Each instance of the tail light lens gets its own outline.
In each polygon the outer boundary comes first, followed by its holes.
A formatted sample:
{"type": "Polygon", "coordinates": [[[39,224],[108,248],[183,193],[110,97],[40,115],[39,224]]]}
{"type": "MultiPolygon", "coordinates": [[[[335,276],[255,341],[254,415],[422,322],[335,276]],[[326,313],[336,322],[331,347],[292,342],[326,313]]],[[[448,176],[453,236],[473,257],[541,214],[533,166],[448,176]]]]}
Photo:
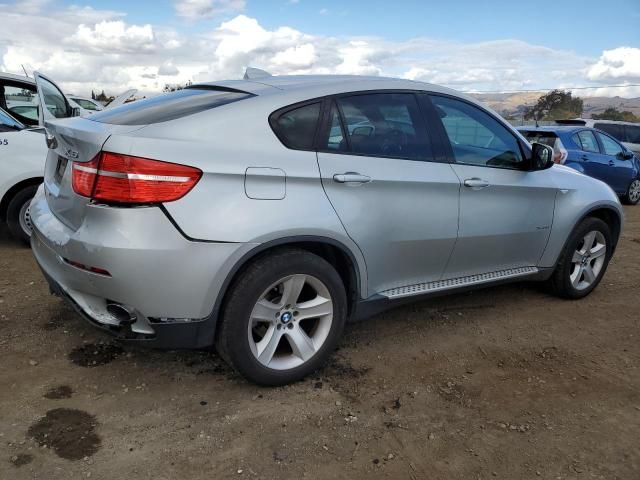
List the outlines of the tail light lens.
{"type": "Polygon", "coordinates": [[[89,162],[82,163],[78,162],[73,162],[73,189],[77,194],[106,202],[139,204],[168,202],[177,200],[187,194],[196,184],[202,176],[202,171],[193,167],[144,158],[107,152],[101,152],[96,158],[89,162]]]}

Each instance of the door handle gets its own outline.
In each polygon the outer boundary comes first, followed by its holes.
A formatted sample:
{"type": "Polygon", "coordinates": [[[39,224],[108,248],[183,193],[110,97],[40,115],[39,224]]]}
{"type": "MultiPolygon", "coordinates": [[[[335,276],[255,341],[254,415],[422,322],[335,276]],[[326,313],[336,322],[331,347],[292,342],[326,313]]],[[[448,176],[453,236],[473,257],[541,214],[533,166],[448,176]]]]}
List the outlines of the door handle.
{"type": "Polygon", "coordinates": [[[583,161],[589,161],[589,157],[588,156],[583,154],[581,158],[582,158],[583,161]]]}
{"type": "Polygon", "coordinates": [[[609,160],[608,162],[609,166],[614,166],[615,164],[616,163],[612,160],[609,160]]]}
{"type": "Polygon", "coordinates": [[[490,185],[488,181],[478,178],[470,178],[472,179],[467,179],[464,181],[464,185],[471,188],[475,189],[479,189],[487,187],[490,185]]]}
{"type": "Polygon", "coordinates": [[[361,184],[367,183],[371,182],[371,177],[354,172],[348,172],[340,174],[334,174],[333,177],[334,181],[338,183],[361,184]]]}

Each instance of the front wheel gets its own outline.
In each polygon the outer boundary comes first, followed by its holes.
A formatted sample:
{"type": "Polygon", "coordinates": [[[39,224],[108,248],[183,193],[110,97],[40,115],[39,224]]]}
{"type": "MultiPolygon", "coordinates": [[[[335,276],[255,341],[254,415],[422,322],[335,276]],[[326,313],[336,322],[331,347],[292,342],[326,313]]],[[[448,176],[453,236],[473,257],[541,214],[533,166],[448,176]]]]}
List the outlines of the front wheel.
{"type": "Polygon", "coordinates": [[[630,184],[625,195],[622,196],[623,203],[630,205],[636,205],[640,200],[640,179],[634,179],[630,184]]]}
{"type": "Polygon", "coordinates": [[[30,204],[37,190],[38,186],[29,186],[17,192],[8,204],[7,213],[7,223],[10,233],[15,239],[19,240],[25,244],[29,244],[32,231],[32,227],[30,213],[30,204]]]}
{"type": "Polygon", "coordinates": [[[550,281],[551,287],[556,294],[564,298],[577,299],[587,296],[599,283],[604,275],[612,253],[612,241],[610,229],[606,223],[597,218],[589,217],[582,221],[572,233],[567,242],[550,281]]]}
{"type": "Polygon", "coordinates": [[[304,250],[284,250],[259,259],[247,268],[233,284],[222,312],[221,325],[217,337],[217,348],[222,357],[246,378],[258,384],[273,386],[294,382],[313,372],[325,362],[337,345],[345,324],[347,307],[345,289],[340,277],[332,265],[320,257],[304,250]]]}

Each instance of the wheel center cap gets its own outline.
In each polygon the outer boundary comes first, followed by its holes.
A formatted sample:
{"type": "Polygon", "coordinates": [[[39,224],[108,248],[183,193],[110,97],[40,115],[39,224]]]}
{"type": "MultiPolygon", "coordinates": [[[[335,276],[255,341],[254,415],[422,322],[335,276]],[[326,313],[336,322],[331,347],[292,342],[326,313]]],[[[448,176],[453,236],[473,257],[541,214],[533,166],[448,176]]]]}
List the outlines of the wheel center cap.
{"type": "Polygon", "coordinates": [[[293,316],[291,312],[285,312],[281,315],[280,319],[283,324],[287,324],[291,321],[293,316]]]}

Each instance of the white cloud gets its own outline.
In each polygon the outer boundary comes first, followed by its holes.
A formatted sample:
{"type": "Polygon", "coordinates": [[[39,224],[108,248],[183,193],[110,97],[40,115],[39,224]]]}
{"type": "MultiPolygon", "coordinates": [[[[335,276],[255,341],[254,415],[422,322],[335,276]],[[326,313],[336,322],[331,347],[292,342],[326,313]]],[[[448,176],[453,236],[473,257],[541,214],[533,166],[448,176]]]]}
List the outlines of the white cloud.
{"type": "MultiPolygon", "coordinates": [[[[99,88],[115,94],[128,88],[137,88],[146,94],[161,90],[165,82],[176,83],[207,81],[225,78],[241,78],[245,68],[250,65],[278,74],[299,73],[387,75],[437,83],[463,90],[503,90],[563,87],[591,84],[603,86],[608,83],[640,83],[639,49],[626,47],[605,51],[599,59],[508,39],[489,42],[465,43],[419,38],[402,41],[389,41],[379,37],[336,37],[313,35],[285,26],[267,29],[254,18],[239,14],[204,31],[188,32],[159,24],[133,24],[121,12],[83,7],[62,7],[32,0],[30,10],[25,12],[0,4],[0,16],[3,20],[0,36],[0,70],[21,73],[24,64],[47,73],[67,91],[83,95],[99,88]]],[[[236,9],[244,7],[244,1],[190,1],[192,11],[204,8],[200,15],[208,15],[226,8],[236,9]]],[[[628,96],[640,94],[640,88],[630,87],[610,92],[628,96]]],[[[589,95],[592,91],[579,91],[581,96],[589,95]]]]}
{"type": "Polygon", "coordinates": [[[241,11],[245,8],[245,0],[175,0],[174,5],[177,14],[182,17],[192,20],[210,18],[218,14],[241,11]]]}
{"type": "Polygon", "coordinates": [[[625,47],[621,47],[610,50],[605,50],[596,63],[590,67],[587,73],[587,79],[598,82],[619,82],[640,83],[640,48],[625,47]]]}

